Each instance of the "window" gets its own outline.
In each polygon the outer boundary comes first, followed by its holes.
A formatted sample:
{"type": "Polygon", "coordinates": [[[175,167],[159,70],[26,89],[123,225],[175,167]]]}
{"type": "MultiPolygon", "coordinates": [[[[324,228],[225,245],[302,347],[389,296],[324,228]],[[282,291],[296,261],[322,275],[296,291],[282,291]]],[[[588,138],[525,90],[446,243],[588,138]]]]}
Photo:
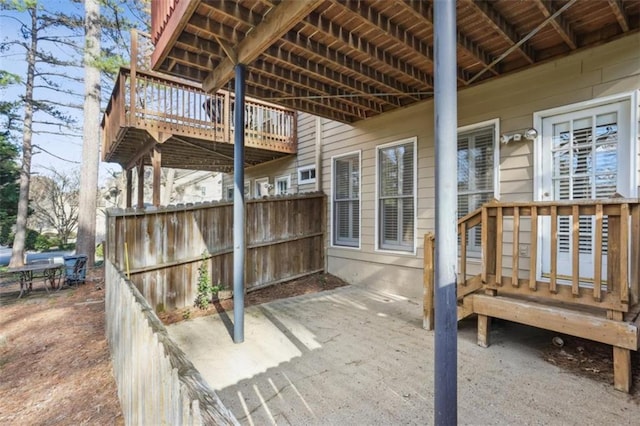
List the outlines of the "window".
{"type": "Polygon", "coordinates": [[[316,169],[314,164],[310,166],[306,166],[298,168],[298,184],[310,184],[315,183],[316,179],[316,169]]]}
{"type": "Polygon", "coordinates": [[[278,195],[284,195],[288,194],[289,189],[290,185],[290,177],[291,176],[287,175],[285,176],[281,176],[276,178],[275,181],[275,194],[278,195]]]}
{"type": "MultiPolygon", "coordinates": [[[[462,217],[478,208],[495,197],[496,189],[496,181],[498,166],[498,159],[496,147],[496,125],[489,125],[458,133],[457,161],[458,165],[458,217],[462,217]]],[[[481,245],[481,234],[480,225],[468,231],[467,248],[471,253],[476,252],[479,256],[481,245]]]]}
{"type": "Polygon", "coordinates": [[[382,249],[414,252],[414,239],[414,225],[416,198],[415,184],[416,174],[415,138],[390,146],[379,147],[377,152],[378,194],[378,247],[382,249]]]}
{"type": "Polygon", "coordinates": [[[255,179],[254,184],[255,184],[254,189],[255,198],[259,198],[261,197],[268,196],[270,187],[269,183],[269,179],[268,177],[264,177],[264,178],[255,179]]]}
{"type": "MultiPolygon", "coordinates": [[[[231,185],[226,187],[226,193],[227,199],[232,201],[234,198],[234,186],[233,184],[231,185]]],[[[244,181],[244,193],[246,199],[250,196],[250,185],[248,181],[244,181]]]]}
{"type": "Polygon", "coordinates": [[[359,247],[360,221],[360,152],[339,157],[333,159],[333,244],[337,246],[359,247]]]}

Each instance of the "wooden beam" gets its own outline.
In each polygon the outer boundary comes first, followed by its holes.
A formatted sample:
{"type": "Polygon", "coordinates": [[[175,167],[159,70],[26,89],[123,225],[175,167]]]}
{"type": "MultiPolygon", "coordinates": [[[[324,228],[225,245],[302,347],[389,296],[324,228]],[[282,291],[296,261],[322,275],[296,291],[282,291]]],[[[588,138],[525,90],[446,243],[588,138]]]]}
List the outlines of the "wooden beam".
{"type": "MultiPolygon", "coordinates": [[[[497,12],[489,2],[482,0],[478,1],[470,0],[466,0],[468,4],[474,7],[478,12],[484,16],[491,27],[494,30],[510,43],[515,44],[519,41],[521,37],[510,23],[497,12]]],[[[517,50],[532,65],[535,61],[535,50],[527,43],[523,43],[517,50]]]]}
{"type": "Polygon", "coordinates": [[[475,294],[467,297],[473,298],[473,308],[475,313],[503,319],[540,328],[587,339],[628,349],[637,350],[638,346],[638,329],[635,325],[624,322],[611,320],[590,314],[563,308],[546,306],[542,304],[498,296],[494,297],[480,294],[475,294]]]}
{"type": "MultiPolygon", "coordinates": [[[[422,0],[405,0],[402,3],[406,11],[408,12],[427,26],[432,29],[433,27],[433,8],[431,4],[422,0]]],[[[494,59],[477,44],[460,31],[457,31],[457,40],[458,46],[464,50],[471,56],[480,62],[483,66],[487,66],[494,59]]],[[[489,70],[495,75],[499,75],[499,65],[494,66],[489,70]]],[[[461,75],[459,69],[459,74],[458,78],[460,79],[461,75]]],[[[469,78],[465,78],[465,83],[469,78]]]]}
{"type": "Polygon", "coordinates": [[[629,32],[629,27],[628,18],[624,10],[624,7],[621,0],[608,0],[610,6],[623,32],[629,32]]]}
{"type": "Polygon", "coordinates": [[[427,330],[434,330],[434,269],[435,271],[434,256],[435,238],[433,233],[428,233],[424,235],[424,242],[423,247],[424,251],[423,272],[423,328],[427,330]]]}
{"type": "Polygon", "coordinates": [[[614,378],[614,388],[617,390],[628,393],[630,392],[632,374],[631,369],[631,362],[630,351],[629,349],[613,346],[613,356],[614,378]]]}
{"type": "MultiPolygon", "coordinates": [[[[299,72],[291,63],[286,63],[287,67],[279,66],[268,61],[258,60],[254,65],[251,72],[255,71],[259,71],[278,81],[283,81],[291,85],[308,91],[313,92],[317,95],[330,95],[350,94],[357,95],[347,87],[346,90],[338,90],[329,83],[324,83],[299,72]]],[[[381,100],[374,102],[370,99],[370,94],[363,94],[362,96],[350,98],[344,98],[340,100],[341,102],[377,113],[381,113],[385,111],[384,105],[388,105],[388,102],[381,100]]]]}
{"type": "Polygon", "coordinates": [[[219,38],[225,40],[234,45],[239,43],[246,38],[246,33],[234,27],[231,27],[222,23],[198,14],[194,14],[188,23],[187,26],[190,32],[197,32],[206,34],[206,36],[213,40],[219,38]]]}
{"type": "Polygon", "coordinates": [[[161,152],[157,144],[152,150],[151,161],[153,169],[152,194],[152,201],[154,206],[158,207],[160,206],[161,172],[161,152]]]}
{"type": "MultiPolygon", "coordinates": [[[[306,75],[314,79],[336,87],[341,89],[348,93],[355,93],[360,94],[372,101],[397,107],[402,105],[395,96],[391,101],[386,97],[374,96],[381,93],[377,88],[347,75],[342,74],[328,67],[321,63],[315,62],[297,55],[280,47],[272,46],[264,55],[265,59],[283,64],[279,68],[287,72],[282,75],[285,78],[289,77],[292,72],[295,78],[296,75],[306,75]]],[[[255,66],[261,69],[260,62],[255,66]]],[[[300,77],[299,81],[304,82],[304,80],[300,77]]]]}
{"type": "MultiPolygon", "coordinates": [[[[290,2],[283,2],[272,9],[258,26],[236,46],[237,58],[237,63],[248,64],[252,62],[271,45],[320,4],[324,0],[301,0],[290,2]]],[[[208,92],[215,92],[226,84],[234,76],[234,62],[227,58],[210,73],[203,83],[204,90],[208,92]]]]}
{"type": "MultiPolygon", "coordinates": [[[[330,118],[330,119],[344,123],[351,123],[356,121],[360,118],[345,111],[341,113],[317,104],[311,104],[303,99],[283,99],[279,103],[284,106],[295,110],[308,112],[313,115],[330,118]]],[[[246,95],[249,97],[253,97],[261,99],[267,99],[273,94],[269,91],[252,85],[247,87],[246,95]]]]}
{"type": "Polygon", "coordinates": [[[144,207],[144,163],[141,161],[139,161],[136,166],[137,170],[137,209],[143,209],[144,207]]]}
{"type": "Polygon", "coordinates": [[[214,67],[219,60],[215,62],[212,55],[206,56],[189,51],[183,49],[179,47],[175,47],[170,53],[168,57],[175,61],[184,65],[198,68],[204,71],[207,71],[214,67]]]}
{"type": "Polygon", "coordinates": [[[138,150],[135,154],[124,167],[126,169],[130,169],[136,166],[140,161],[144,157],[151,152],[151,151],[156,144],[156,141],[150,136],[144,144],[141,149],[138,150]]]}
{"type": "Polygon", "coordinates": [[[316,57],[316,61],[325,63],[329,62],[335,69],[344,74],[350,73],[364,81],[368,84],[385,92],[394,93],[401,98],[407,98],[413,101],[417,101],[420,97],[410,94],[416,91],[414,87],[400,82],[381,70],[355,60],[349,56],[342,52],[308,38],[299,33],[295,35],[289,34],[284,36],[283,40],[288,43],[292,49],[299,49],[300,46],[305,46],[309,54],[316,57]]]}
{"type": "MultiPolygon", "coordinates": [[[[379,63],[383,66],[389,67],[401,73],[407,78],[413,81],[412,85],[418,90],[429,90],[433,88],[433,77],[425,72],[400,59],[389,52],[371,43],[364,38],[360,37],[356,34],[345,31],[340,27],[332,23],[332,21],[316,13],[312,13],[304,20],[307,24],[313,27],[313,31],[322,34],[328,39],[325,44],[333,46],[332,38],[340,43],[347,48],[353,49],[353,46],[357,46],[357,53],[363,52],[370,56],[371,59],[379,63]]],[[[394,45],[394,52],[402,49],[402,45],[394,45]]],[[[427,45],[424,49],[431,49],[427,45]]]]}
{"type": "Polygon", "coordinates": [[[478,331],[477,338],[477,344],[482,347],[487,348],[490,344],[490,339],[489,335],[490,333],[491,317],[484,315],[477,315],[477,327],[478,331]]]}
{"type": "Polygon", "coordinates": [[[290,84],[284,83],[253,71],[247,73],[247,81],[250,81],[252,86],[258,86],[271,91],[277,96],[278,93],[286,97],[296,98],[312,104],[316,104],[341,113],[347,113],[360,118],[368,118],[364,108],[350,104],[345,104],[334,98],[328,98],[321,100],[305,99],[317,95],[317,93],[311,92],[306,89],[299,89],[290,84]]]}
{"type": "Polygon", "coordinates": [[[125,174],[126,178],[126,191],[125,198],[126,196],[125,207],[127,208],[131,208],[132,206],[132,196],[133,188],[132,169],[130,168],[126,170],[125,174]]]}
{"type": "MultiPolygon", "coordinates": [[[[574,50],[578,47],[577,40],[573,31],[562,15],[560,15],[553,19],[549,22],[554,29],[567,45],[573,50],[574,50]]],[[[534,4],[543,15],[546,20],[558,10],[547,0],[534,0],[534,4]]]]}
{"type": "Polygon", "coordinates": [[[224,52],[221,46],[207,38],[203,37],[183,31],[175,42],[175,46],[186,50],[193,51],[194,48],[198,52],[192,52],[202,56],[204,54],[217,56],[220,60],[224,54],[224,52]]]}
{"type": "Polygon", "coordinates": [[[162,32],[155,42],[155,48],[151,57],[151,66],[155,71],[164,61],[179,35],[184,31],[184,28],[201,1],[193,0],[184,0],[178,2],[176,7],[169,18],[162,32]]]}
{"type": "Polygon", "coordinates": [[[232,19],[246,26],[253,27],[257,26],[262,19],[262,16],[249,9],[242,6],[238,2],[222,1],[217,1],[214,3],[205,1],[201,3],[203,7],[210,12],[214,11],[218,13],[223,14],[232,19]]]}

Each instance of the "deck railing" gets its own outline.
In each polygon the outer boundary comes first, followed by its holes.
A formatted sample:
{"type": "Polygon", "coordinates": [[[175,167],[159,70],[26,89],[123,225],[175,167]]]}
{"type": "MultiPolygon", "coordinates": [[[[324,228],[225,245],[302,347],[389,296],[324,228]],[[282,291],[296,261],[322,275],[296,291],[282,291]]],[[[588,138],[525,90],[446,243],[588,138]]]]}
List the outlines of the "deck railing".
{"type": "MultiPolygon", "coordinates": [[[[171,135],[192,137],[225,143],[233,143],[235,129],[233,125],[233,112],[235,108],[235,94],[222,90],[212,95],[202,90],[200,85],[150,70],[151,43],[148,35],[134,31],[131,35],[131,67],[120,69],[102,124],[103,132],[102,150],[105,161],[120,141],[121,132],[128,127],[148,130],[153,136],[159,132],[171,135]]],[[[266,102],[245,98],[245,146],[292,154],[297,152],[296,121],[295,111],[266,102]]]]}
{"type": "MultiPolygon", "coordinates": [[[[610,199],[558,202],[503,203],[492,202],[458,220],[460,248],[457,287],[458,300],[481,289],[499,294],[521,297],[533,297],[537,300],[606,309],[609,319],[621,319],[630,306],[637,304],[640,287],[640,204],[639,200],[610,199]],[[471,249],[471,230],[480,228],[481,255],[471,249]],[[546,258],[544,262],[539,259],[542,252],[546,258]],[[583,260],[588,260],[589,268],[583,260]],[[543,234],[549,237],[538,238],[543,234]]],[[[433,328],[433,254],[436,242],[432,233],[425,236],[425,327],[433,328]]]]}
{"type": "MultiPolygon", "coordinates": [[[[129,68],[121,68],[107,108],[102,126],[104,130],[103,141],[103,153],[108,154],[114,149],[123,128],[132,127],[176,135],[194,137],[219,142],[233,143],[235,129],[231,123],[235,106],[235,95],[225,91],[209,94],[201,90],[198,86],[149,71],[136,71],[135,76],[129,68]]],[[[245,142],[246,146],[288,153],[296,153],[296,133],[295,112],[267,103],[246,99],[245,104],[245,142]]]]}

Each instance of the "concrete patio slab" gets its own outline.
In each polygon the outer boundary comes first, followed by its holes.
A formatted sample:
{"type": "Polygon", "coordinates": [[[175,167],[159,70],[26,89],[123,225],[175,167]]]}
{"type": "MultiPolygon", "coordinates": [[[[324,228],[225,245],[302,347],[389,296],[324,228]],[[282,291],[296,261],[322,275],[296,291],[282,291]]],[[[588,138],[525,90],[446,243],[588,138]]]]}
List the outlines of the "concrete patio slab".
{"type": "MultiPolygon", "coordinates": [[[[308,425],[333,424],[338,425],[433,424],[433,333],[422,329],[421,306],[418,301],[348,285],[332,291],[279,300],[246,309],[244,344],[233,344],[231,337],[231,316],[209,316],[179,323],[168,328],[171,335],[242,424],[253,425],[277,424],[308,425]]],[[[492,346],[484,349],[476,345],[476,322],[471,320],[460,324],[458,344],[458,415],[460,424],[537,424],[588,425],[593,424],[628,425],[640,423],[640,405],[625,394],[614,390],[613,386],[569,373],[544,361],[537,350],[554,335],[548,332],[503,322],[492,331],[492,346]]]]}

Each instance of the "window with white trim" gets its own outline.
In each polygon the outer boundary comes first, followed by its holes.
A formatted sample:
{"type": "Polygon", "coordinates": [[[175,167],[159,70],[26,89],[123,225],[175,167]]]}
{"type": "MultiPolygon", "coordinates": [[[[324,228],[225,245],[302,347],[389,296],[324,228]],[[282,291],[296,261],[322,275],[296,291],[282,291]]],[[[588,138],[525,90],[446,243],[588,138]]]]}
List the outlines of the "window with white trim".
{"type": "Polygon", "coordinates": [[[333,244],[337,246],[359,247],[360,237],[360,152],[333,158],[333,244]]]}
{"type": "Polygon", "coordinates": [[[278,195],[284,195],[288,194],[290,186],[290,175],[285,176],[276,177],[275,180],[275,194],[278,195]]]}
{"type": "Polygon", "coordinates": [[[316,182],[316,169],[315,165],[309,165],[311,166],[306,166],[298,168],[298,185],[305,184],[311,184],[316,182]]]}
{"type": "MultiPolygon", "coordinates": [[[[492,199],[495,194],[495,184],[496,171],[499,167],[496,147],[495,126],[491,125],[465,132],[459,133],[458,138],[457,158],[458,166],[458,218],[462,217],[473,211],[492,199]]],[[[480,225],[468,230],[467,249],[471,252],[481,253],[481,232],[480,225]]]]}
{"type": "MultiPolygon", "coordinates": [[[[226,187],[226,196],[228,200],[232,201],[234,198],[234,185],[230,185],[226,187]]],[[[248,198],[250,194],[250,184],[247,180],[244,183],[244,192],[245,198],[248,198]]]]}
{"type": "Polygon", "coordinates": [[[379,147],[377,152],[378,194],[378,247],[385,250],[414,251],[414,232],[416,196],[415,185],[416,168],[415,139],[411,141],[397,144],[390,146],[379,147]]]}

